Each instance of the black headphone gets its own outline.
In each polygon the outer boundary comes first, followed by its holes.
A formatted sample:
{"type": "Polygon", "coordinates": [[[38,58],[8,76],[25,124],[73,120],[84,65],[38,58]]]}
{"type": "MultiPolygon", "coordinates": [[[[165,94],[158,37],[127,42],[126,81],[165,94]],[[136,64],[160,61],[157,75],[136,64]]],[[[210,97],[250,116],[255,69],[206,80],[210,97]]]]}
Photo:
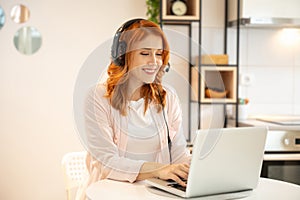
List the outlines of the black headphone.
{"type": "Polygon", "coordinates": [[[123,24],[116,32],[113,39],[113,43],[111,49],[111,55],[113,63],[118,66],[124,66],[125,64],[125,56],[127,45],[125,41],[120,41],[120,38],[123,32],[127,29],[133,24],[142,20],[144,20],[141,18],[137,18],[128,21],[123,24]]]}

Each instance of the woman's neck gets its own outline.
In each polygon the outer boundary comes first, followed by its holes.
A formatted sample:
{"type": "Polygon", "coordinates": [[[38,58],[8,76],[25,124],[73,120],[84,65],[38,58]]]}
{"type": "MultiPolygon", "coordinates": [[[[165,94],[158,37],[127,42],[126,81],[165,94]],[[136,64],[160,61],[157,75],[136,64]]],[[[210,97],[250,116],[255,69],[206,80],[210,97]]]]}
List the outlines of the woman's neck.
{"type": "Polygon", "coordinates": [[[140,90],[141,92],[141,88],[143,85],[143,83],[138,81],[139,80],[136,80],[132,78],[130,78],[128,83],[127,92],[128,100],[132,101],[136,101],[140,99],[141,97],[142,99],[141,95],[140,90]]]}
{"type": "Polygon", "coordinates": [[[128,96],[130,101],[137,101],[141,98],[142,98],[140,93],[140,89],[142,88],[139,88],[134,91],[129,93],[128,96]]]}

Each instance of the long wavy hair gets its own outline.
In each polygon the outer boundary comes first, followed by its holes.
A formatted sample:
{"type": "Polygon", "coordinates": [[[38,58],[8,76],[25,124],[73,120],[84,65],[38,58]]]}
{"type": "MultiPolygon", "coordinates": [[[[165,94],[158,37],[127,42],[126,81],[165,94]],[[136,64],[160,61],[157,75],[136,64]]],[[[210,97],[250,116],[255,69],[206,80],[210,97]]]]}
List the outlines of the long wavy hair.
{"type": "MultiPolygon", "coordinates": [[[[126,34],[122,33],[119,40],[125,41],[127,45],[127,49],[125,56],[125,66],[118,66],[111,62],[107,70],[108,76],[106,83],[106,92],[105,97],[109,99],[112,107],[120,111],[121,115],[127,115],[128,101],[129,98],[127,93],[128,77],[128,73],[129,67],[133,59],[132,51],[129,51],[128,49],[132,49],[133,45],[137,42],[142,40],[150,34],[159,35],[162,39],[163,44],[162,61],[163,63],[160,69],[161,71],[168,64],[169,58],[169,45],[166,38],[164,33],[158,25],[150,21],[146,20],[139,20],[131,25],[125,30],[126,34]]],[[[162,77],[156,76],[154,83],[145,84],[141,87],[140,91],[141,97],[145,99],[144,114],[148,108],[150,103],[155,103],[157,110],[157,112],[161,112],[162,108],[166,103],[166,92],[163,88],[161,84],[162,77]]]]}

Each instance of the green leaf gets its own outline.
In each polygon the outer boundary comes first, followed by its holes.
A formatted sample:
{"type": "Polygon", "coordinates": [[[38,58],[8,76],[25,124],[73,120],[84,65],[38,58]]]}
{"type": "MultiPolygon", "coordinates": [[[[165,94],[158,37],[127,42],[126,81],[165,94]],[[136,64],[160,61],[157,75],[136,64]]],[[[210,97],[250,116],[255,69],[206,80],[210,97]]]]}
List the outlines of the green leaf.
{"type": "Polygon", "coordinates": [[[160,0],[146,0],[147,10],[146,14],[148,18],[148,20],[152,21],[158,24],[159,22],[160,6],[160,0]]]}

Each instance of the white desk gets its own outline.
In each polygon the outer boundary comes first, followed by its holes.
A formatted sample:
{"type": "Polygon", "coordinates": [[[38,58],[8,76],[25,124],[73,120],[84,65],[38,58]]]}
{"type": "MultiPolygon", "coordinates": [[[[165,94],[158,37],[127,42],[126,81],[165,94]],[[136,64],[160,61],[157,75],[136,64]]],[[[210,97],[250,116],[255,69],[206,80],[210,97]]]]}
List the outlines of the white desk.
{"type": "MultiPolygon", "coordinates": [[[[103,180],[93,184],[87,189],[86,193],[87,197],[91,200],[102,200],[100,199],[117,200],[121,199],[124,200],[135,200],[145,199],[147,200],[182,199],[182,198],[163,192],[147,187],[143,181],[139,182],[133,184],[125,182],[121,182],[110,180],[103,180]]],[[[269,179],[261,178],[257,187],[250,196],[242,199],[244,200],[300,200],[300,186],[280,181],[269,179]]],[[[205,197],[200,198],[191,198],[194,200],[200,200],[217,199],[219,198],[205,197]]]]}

